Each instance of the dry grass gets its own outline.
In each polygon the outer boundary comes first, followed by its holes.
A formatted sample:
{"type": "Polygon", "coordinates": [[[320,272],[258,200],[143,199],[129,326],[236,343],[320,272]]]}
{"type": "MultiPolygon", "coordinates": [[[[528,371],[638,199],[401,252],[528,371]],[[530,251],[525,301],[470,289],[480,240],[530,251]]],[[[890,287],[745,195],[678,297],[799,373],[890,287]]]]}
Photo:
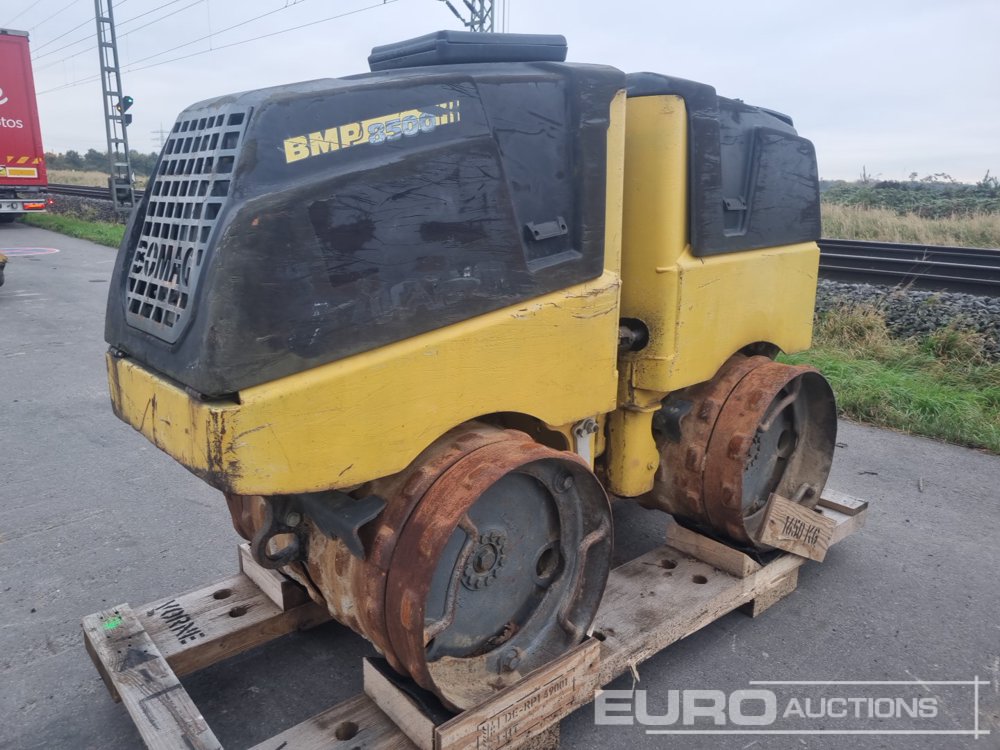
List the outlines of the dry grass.
{"type": "MultiPolygon", "coordinates": [[[[68,170],[49,169],[47,173],[49,182],[55,184],[108,187],[108,174],[100,171],[68,170]]],[[[136,188],[144,189],[147,181],[147,177],[136,176],[136,188]]]]}
{"type": "Polygon", "coordinates": [[[49,169],[48,172],[48,178],[51,183],[73,185],[106,187],[108,179],[107,173],[96,171],[60,170],[49,169]]]}
{"type": "Polygon", "coordinates": [[[830,238],[975,247],[1000,248],[1000,214],[982,214],[935,219],[924,218],[913,214],[900,215],[889,209],[855,207],[824,202],[822,206],[823,235],[830,238]]]}
{"type": "Polygon", "coordinates": [[[820,317],[814,328],[814,339],[826,345],[835,347],[854,356],[859,356],[865,354],[883,356],[894,344],[889,333],[882,311],[873,305],[859,304],[852,306],[835,309],[820,317]]]}

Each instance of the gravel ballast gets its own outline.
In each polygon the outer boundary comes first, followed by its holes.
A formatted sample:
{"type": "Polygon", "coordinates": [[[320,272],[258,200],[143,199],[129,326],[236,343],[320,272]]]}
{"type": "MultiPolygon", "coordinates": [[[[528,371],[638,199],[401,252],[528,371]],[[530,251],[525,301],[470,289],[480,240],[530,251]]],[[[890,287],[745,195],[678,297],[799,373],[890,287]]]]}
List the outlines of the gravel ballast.
{"type": "Polygon", "coordinates": [[[829,310],[847,305],[870,304],[883,311],[889,330],[894,337],[903,338],[924,336],[938,329],[953,325],[957,328],[976,331],[984,336],[984,354],[993,361],[1000,361],[1000,297],[987,297],[955,292],[937,292],[863,284],[851,284],[820,279],[817,290],[816,311],[821,314],[829,310]]]}
{"type": "Polygon", "coordinates": [[[99,221],[113,223],[122,223],[122,218],[114,210],[113,203],[109,200],[99,200],[85,197],[53,194],[49,196],[55,201],[54,205],[49,207],[48,212],[56,214],[62,214],[89,221],[99,221]]]}

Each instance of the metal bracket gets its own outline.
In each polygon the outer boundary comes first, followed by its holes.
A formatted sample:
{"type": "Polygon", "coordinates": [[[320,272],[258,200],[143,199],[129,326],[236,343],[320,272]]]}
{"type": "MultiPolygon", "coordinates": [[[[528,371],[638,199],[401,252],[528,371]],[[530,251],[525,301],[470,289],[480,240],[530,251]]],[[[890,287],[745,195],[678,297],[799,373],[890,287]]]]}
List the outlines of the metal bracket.
{"type": "Polygon", "coordinates": [[[537,223],[533,222],[527,222],[525,226],[531,234],[534,240],[539,241],[568,234],[568,226],[565,220],[562,216],[557,216],[555,220],[537,223]]]}
{"type": "Polygon", "coordinates": [[[597,433],[599,428],[596,420],[589,417],[575,424],[572,429],[574,440],[574,451],[579,455],[591,466],[593,466],[593,453],[591,449],[591,436],[597,433]]]}
{"type": "Polygon", "coordinates": [[[365,559],[365,551],[359,532],[362,527],[377,517],[385,507],[386,501],[374,495],[358,499],[339,491],[330,491],[265,497],[266,514],[264,524],[254,537],[250,546],[253,557],[263,567],[275,569],[305,559],[308,533],[304,521],[307,517],[319,531],[329,538],[338,538],[356,558],[365,559]],[[267,549],[272,537],[290,533],[294,538],[273,556],[267,549]]]}
{"type": "Polygon", "coordinates": [[[655,431],[664,435],[666,439],[675,444],[679,443],[683,440],[682,421],[691,411],[694,405],[692,402],[679,397],[671,397],[663,402],[661,409],[655,412],[653,418],[653,427],[655,431]]]}

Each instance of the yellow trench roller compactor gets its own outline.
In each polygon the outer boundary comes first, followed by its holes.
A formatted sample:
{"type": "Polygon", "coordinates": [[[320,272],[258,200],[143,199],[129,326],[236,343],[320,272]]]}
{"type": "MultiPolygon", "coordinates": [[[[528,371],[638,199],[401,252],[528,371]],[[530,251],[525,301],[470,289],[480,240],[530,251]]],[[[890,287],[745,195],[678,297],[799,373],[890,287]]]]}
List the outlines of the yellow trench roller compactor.
{"type": "Polygon", "coordinates": [[[818,266],[819,202],[815,151],[784,114],[718,96],[712,87],[663,75],[565,62],[566,42],[559,36],[441,32],[372,50],[369,73],[245,92],[192,105],[176,121],[122,244],[107,306],[109,389],[116,414],[225,496],[235,524],[258,562],[293,576],[338,619],[370,640],[392,665],[456,709],[474,705],[580,642],[592,624],[611,565],[612,523],[608,494],[632,499],[743,549],[754,549],[763,506],[773,492],[810,507],[818,501],[830,468],[836,428],[834,398],[816,370],[776,363],[774,356],[809,346],[818,266]]]}

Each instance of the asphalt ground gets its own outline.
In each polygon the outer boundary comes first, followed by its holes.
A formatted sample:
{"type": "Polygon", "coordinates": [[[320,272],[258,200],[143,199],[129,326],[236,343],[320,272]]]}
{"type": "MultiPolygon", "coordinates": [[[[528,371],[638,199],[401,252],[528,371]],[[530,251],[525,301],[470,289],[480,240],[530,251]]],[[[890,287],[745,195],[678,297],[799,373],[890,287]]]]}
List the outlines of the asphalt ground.
{"type": "MultiPolygon", "coordinates": [[[[213,583],[236,571],[236,537],[221,497],[112,416],[105,387],[103,317],[114,252],[110,249],[18,224],[0,226],[0,250],[11,255],[0,307],[0,748],[133,748],[142,744],[123,706],[112,702],[83,648],[79,623],[82,616],[125,601],[137,605],[213,583]],[[23,248],[56,249],[57,253],[25,255],[23,248]]],[[[1000,748],[1000,457],[843,422],[830,487],[871,500],[869,526],[832,549],[824,563],[804,566],[797,591],[757,619],[729,614],[639,666],[637,689],[646,691],[647,714],[666,714],[673,689],[693,698],[695,690],[747,690],[749,681],[925,681],[919,686],[774,686],[780,712],[795,698],[812,697],[814,712],[820,697],[932,698],[936,716],[917,721],[853,720],[849,726],[871,732],[893,727],[952,732],[975,729],[973,686],[933,684],[929,681],[980,681],[978,727],[993,733],[976,738],[966,735],[647,735],[643,723],[595,727],[595,707],[585,706],[562,723],[563,748],[1000,748]]],[[[360,658],[373,651],[362,639],[335,623],[284,638],[183,679],[185,686],[226,748],[252,745],[356,693],[361,687],[360,658]]],[[[622,504],[616,510],[617,557],[625,560],[657,545],[666,516],[622,504]]],[[[778,723],[811,731],[848,726],[842,719],[778,723]]],[[[695,725],[672,724],[668,729],[720,729],[700,719],[695,725]]],[[[631,690],[634,679],[628,675],[609,687],[631,690]]],[[[731,721],[721,729],[745,731],[731,721]]]]}

